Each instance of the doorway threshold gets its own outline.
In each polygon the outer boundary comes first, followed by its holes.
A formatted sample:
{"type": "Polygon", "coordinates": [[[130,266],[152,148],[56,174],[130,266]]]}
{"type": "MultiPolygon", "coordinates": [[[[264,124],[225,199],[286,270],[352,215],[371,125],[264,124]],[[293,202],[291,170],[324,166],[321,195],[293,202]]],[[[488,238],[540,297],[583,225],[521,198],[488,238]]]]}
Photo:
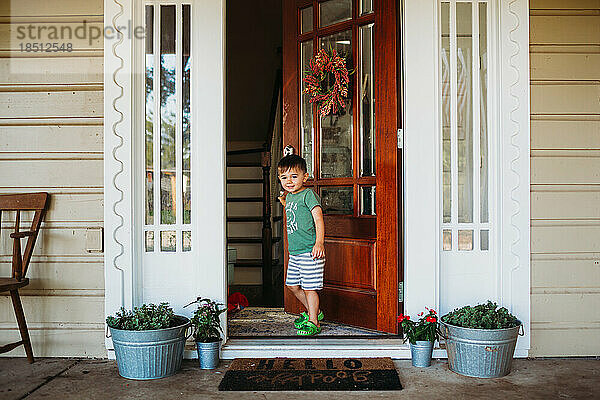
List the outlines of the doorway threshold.
{"type": "MultiPolygon", "coordinates": [[[[312,337],[310,338],[286,338],[247,338],[230,338],[222,345],[221,354],[221,359],[248,358],[302,357],[313,358],[367,357],[390,357],[396,359],[411,359],[409,344],[398,338],[325,338],[312,337]]],[[[446,357],[446,351],[442,349],[435,349],[433,357],[446,357]]]]}

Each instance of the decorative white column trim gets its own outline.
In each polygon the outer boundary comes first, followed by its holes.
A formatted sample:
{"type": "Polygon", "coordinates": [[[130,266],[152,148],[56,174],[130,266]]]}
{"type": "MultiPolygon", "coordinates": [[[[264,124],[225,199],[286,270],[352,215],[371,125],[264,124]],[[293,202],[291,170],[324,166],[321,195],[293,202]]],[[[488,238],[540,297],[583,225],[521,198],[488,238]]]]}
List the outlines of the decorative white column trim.
{"type": "MultiPolygon", "coordinates": [[[[133,304],[133,270],[132,189],[132,152],[131,117],[132,112],[131,93],[132,82],[131,65],[131,53],[133,36],[124,31],[128,26],[128,22],[133,20],[132,0],[105,0],[105,25],[113,29],[107,28],[104,43],[104,156],[104,221],[106,234],[104,239],[105,289],[105,315],[112,314],[121,307],[131,308],[133,304]]],[[[112,348],[112,340],[106,339],[106,348],[112,348]]]]}
{"type": "Polygon", "coordinates": [[[500,302],[523,321],[525,336],[520,338],[516,347],[521,350],[528,350],[530,346],[530,157],[530,104],[529,81],[529,9],[528,0],[502,0],[500,10],[500,28],[501,46],[500,50],[501,70],[500,139],[501,158],[500,187],[502,195],[500,209],[501,248],[500,263],[501,269],[500,290],[500,302]]]}

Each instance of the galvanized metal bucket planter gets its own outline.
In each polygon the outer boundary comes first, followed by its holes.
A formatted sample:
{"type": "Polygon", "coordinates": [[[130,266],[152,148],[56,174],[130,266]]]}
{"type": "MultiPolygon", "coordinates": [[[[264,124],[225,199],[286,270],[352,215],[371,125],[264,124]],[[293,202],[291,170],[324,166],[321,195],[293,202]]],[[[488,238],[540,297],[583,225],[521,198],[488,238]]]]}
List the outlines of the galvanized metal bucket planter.
{"type": "Polygon", "coordinates": [[[199,364],[201,369],[214,369],[218,366],[220,358],[220,352],[221,340],[214,342],[196,342],[199,364]]]}
{"type": "Polygon", "coordinates": [[[113,341],[119,374],[125,378],[139,380],[146,380],[166,377],[174,374],[180,369],[181,365],[186,337],[186,331],[191,325],[190,320],[183,316],[175,316],[179,323],[174,327],[164,329],[140,331],[122,330],[110,328],[113,341]]]}
{"type": "Polygon", "coordinates": [[[412,364],[415,367],[428,367],[431,365],[431,361],[433,348],[434,343],[430,341],[416,341],[416,344],[410,344],[412,364]]]}
{"type": "Polygon", "coordinates": [[[501,377],[510,373],[517,338],[522,325],[520,321],[518,326],[511,328],[490,330],[465,328],[447,324],[440,320],[440,328],[443,336],[446,340],[446,348],[448,356],[449,369],[464,376],[487,378],[501,377]]]}

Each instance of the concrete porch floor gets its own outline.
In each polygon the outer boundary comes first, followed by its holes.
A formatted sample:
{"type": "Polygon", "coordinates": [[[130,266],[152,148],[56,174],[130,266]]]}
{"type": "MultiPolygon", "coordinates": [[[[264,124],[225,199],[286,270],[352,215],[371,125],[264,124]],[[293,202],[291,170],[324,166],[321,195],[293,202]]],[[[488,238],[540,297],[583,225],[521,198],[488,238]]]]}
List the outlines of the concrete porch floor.
{"type": "Polygon", "coordinates": [[[136,381],[124,379],[119,376],[115,362],[109,360],[41,358],[31,365],[23,358],[0,358],[0,399],[176,399],[281,399],[330,399],[336,398],[391,399],[464,399],[468,398],[489,399],[553,399],[557,398],[576,399],[600,399],[600,359],[566,359],[514,360],[512,372],[506,377],[495,379],[480,379],[463,377],[448,370],[446,360],[434,360],[432,367],[423,369],[413,368],[408,360],[395,360],[404,390],[396,392],[218,392],[218,385],[230,361],[222,361],[218,369],[213,371],[203,371],[198,368],[195,360],[185,360],[181,371],[173,377],[150,381],[136,381]]]}

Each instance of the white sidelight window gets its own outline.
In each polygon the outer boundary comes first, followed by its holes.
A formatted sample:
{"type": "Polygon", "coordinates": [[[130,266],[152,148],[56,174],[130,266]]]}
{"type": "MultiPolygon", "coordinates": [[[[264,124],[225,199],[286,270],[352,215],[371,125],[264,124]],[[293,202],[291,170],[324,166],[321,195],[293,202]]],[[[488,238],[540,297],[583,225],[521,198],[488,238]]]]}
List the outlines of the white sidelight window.
{"type": "Polygon", "coordinates": [[[191,250],[191,187],[190,86],[191,67],[190,46],[190,4],[178,4],[176,5],[145,5],[146,28],[145,51],[145,103],[144,144],[145,216],[144,220],[145,252],[185,252],[191,250]]]}
{"type": "MultiPolygon", "coordinates": [[[[122,306],[129,308],[146,303],[169,302],[177,314],[189,315],[193,310],[183,307],[200,295],[224,303],[226,299],[225,169],[224,98],[225,0],[196,1],[192,0],[104,0],[105,20],[114,33],[104,37],[104,123],[105,277],[106,292],[105,314],[111,315],[122,306]]],[[[112,341],[107,338],[106,347],[112,350],[112,341]]]]}
{"type": "Polygon", "coordinates": [[[496,160],[493,149],[498,147],[493,143],[497,133],[489,107],[493,92],[490,77],[494,73],[488,69],[496,63],[490,46],[493,5],[485,1],[440,1],[439,6],[439,70],[440,82],[439,95],[441,154],[440,167],[441,197],[440,268],[442,279],[441,295],[444,303],[450,306],[497,298],[496,272],[496,240],[494,206],[496,160]],[[467,298],[462,299],[465,285],[474,285],[476,296],[470,291],[467,298]]]}
{"type": "Polygon", "coordinates": [[[141,119],[139,136],[145,139],[137,141],[137,146],[142,146],[144,168],[139,170],[138,179],[143,181],[143,206],[143,232],[142,267],[138,277],[141,281],[140,290],[143,303],[172,297],[181,281],[169,278],[176,272],[175,267],[190,264],[193,250],[192,198],[191,187],[193,169],[192,162],[191,91],[192,61],[190,49],[191,17],[191,4],[179,2],[174,3],[146,2],[143,7],[146,34],[145,38],[143,62],[143,85],[137,85],[140,95],[144,94],[144,112],[137,115],[141,119]]]}

